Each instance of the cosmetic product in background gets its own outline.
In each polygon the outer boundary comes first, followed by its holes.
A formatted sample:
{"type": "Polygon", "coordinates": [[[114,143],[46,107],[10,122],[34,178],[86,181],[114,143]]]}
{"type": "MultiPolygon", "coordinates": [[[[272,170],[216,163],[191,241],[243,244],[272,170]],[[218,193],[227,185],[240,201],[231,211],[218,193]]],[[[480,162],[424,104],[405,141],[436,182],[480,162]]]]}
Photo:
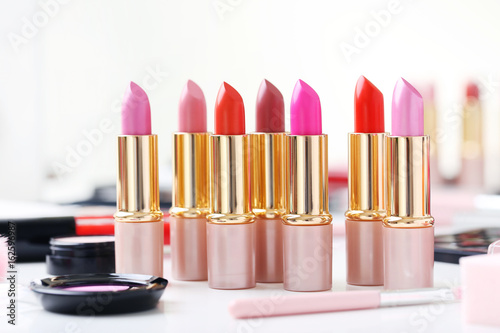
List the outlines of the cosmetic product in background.
{"type": "Polygon", "coordinates": [[[8,268],[8,249],[7,238],[1,237],[0,238],[0,282],[1,282],[5,281],[8,268]]]}
{"type": "Polygon", "coordinates": [[[143,311],[155,308],[169,281],[159,277],[135,274],[74,274],[47,278],[31,282],[30,289],[38,296],[44,309],[50,312],[88,316],[128,313],[143,311]]]}
{"type": "Polygon", "coordinates": [[[207,280],[207,273],[206,217],[210,210],[209,185],[209,133],[207,133],[206,116],[206,104],[204,95],[200,87],[190,79],[183,89],[179,104],[179,131],[173,134],[173,173],[172,206],[170,210],[170,220],[172,231],[171,247],[172,257],[172,272],[174,279],[183,280],[207,280]]]}
{"type": "Polygon", "coordinates": [[[243,289],[255,287],[255,217],[251,210],[250,195],[249,148],[249,138],[245,133],[245,114],[243,100],[239,93],[231,86],[224,82],[219,89],[215,107],[215,130],[210,139],[211,149],[211,210],[208,216],[207,233],[208,279],[209,287],[217,289],[243,289]]]}
{"type": "Polygon", "coordinates": [[[280,297],[279,302],[272,298],[261,298],[239,299],[232,302],[229,306],[229,311],[232,316],[239,319],[295,315],[358,310],[400,306],[404,306],[458,301],[461,297],[461,292],[460,288],[427,288],[423,289],[403,290],[388,291],[372,290],[334,292],[300,295],[289,295],[280,297]],[[273,305],[271,308],[269,304],[273,305]]]}
{"type": "Polygon", "coordinates": [[[355,285],[383,285],[384,280],[382,220],[386,216],[385,197],[385,165],[386,161],[385,146],[384,107],[382,93],[368,80],[362,76],[358,80],[355,91],[355,133],[349,133],[349,203],[348,210],[345,214],[346,218],[347,283],[355,285]]]}
{"type": "Polygon", "coordinates": [[[321,108],[319,96],[311,87],[301,80],[296,83],[292,96],[291,107],[291,132],[289,136],[290,168],[290,196],[287,214],[283,216],[284,270],[284,289],[292,291],[319,291],[332,289],[332,218],[329,212],[328,203],[328,158],[327,135],[322,134],[321,108]]]}
{"type": "Polygon", "coordinates": [[[436,141],[437,137],[438,113],[435,104],[435,88],[433,83],[425,84],[420,91],[424,102],[424,134],[430,137],[430,150],[429,154],[430,158],[430,168],[431,184],[437,184],[441,183],[441,175],[439,171],[438,158],[438,146],[436,141]]]}
{"type": "Polygon", "coordinates": [[[158,276],[163,276],[163,239],[164,231],[163,214],[160,210],[159,203],[158,162],[158,140],[157,135],[151,135],[151,120],[149,100],[144,90],[131,81],[123,102],[122,109],[122,135],[118,136],[118,168],[117,191],[117,211],[115,215],[115,239],[116,273],[143,274],[158,276]]]}
{"type": "Polygon", "coordinates": [[[387,217],[383,219],[384,247],[384,288],[389,289],[399,289],[428,288],[433,286],[434,245],[434,220],[430,213],[429,153],[430,145],[429,136],[424,135],[423,120],[423,99],[417,90],[405,80],[401,78],[396,84],[393,95],[392,108],[392,133],[387,138],[387,166],[388,190],[387,217]]]}
{"type": "Polygon", "coordinates": [[[484,166],[484,158],[482,134],[483,134],[482,114],[482,110],[479,98],[480,94],[477,84],[471,82],[467,85],[466,92],[466,98],[463,110],[463,126],[461,152],[462,153],[461,164],[461,168],[458,181],[460,186],[469,189],[473,189],[479,191],[483,188],[484,166]]]}
{"type": "Polygon", "coordinates": [[[261,83],[257,98],[256,117],[256,133],[250,134],[250,146],[251,180],[252,210],[255,215],[256,227],[256,282],[274,283],[283,281],[283,263],[282,218],[285,212],[287,197],[287,140],[285,132],[284,102],[283,97],[279,90],[268,81],[266,79],[261,83]]]}
{"type": "MultiPolygon", "coordinates": [[[[9,219],[0,220],[0,234],[7,234],[9,229],[9,225],[15,225],[16,235],[16,262],[41,262],[46,260],[46,255],[50,254],[50,242],[51,238],[61,236],[110,235],[114,235],[114,217],[110,215],[104,216],[65,216],[9,219]]],[[[164,215],[164,245],[170,244],[170,226],[164,215]]]]}

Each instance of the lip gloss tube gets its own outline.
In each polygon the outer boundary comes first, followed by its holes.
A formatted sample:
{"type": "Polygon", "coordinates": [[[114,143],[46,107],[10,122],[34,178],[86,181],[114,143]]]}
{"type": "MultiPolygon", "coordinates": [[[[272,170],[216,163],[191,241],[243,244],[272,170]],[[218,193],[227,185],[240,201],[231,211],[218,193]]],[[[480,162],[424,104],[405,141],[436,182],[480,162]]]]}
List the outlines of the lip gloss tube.
{"type": "Polygon", "coordinates": [[[349,176],[348,180],[349,200],[349,207],[345,214],[346,223],[347,284],[360,285],[368,286],[383,285],[384,279],[382,220],[386,216],[385,203],[385,166],[386,158],[385,151],[384,114],[383,95],[372,83],[362,76],[358,80],[355,93],[355,133],[350,133],[348,138],[349,144],[349,176]]]}
{"type": "Polygon", "coordinates": [[[389,289],[399,289],[428,288],[433,286],[434,244],[434,220],[430,213],[430,195],[429,162],[430,140],[423,130],[423,99],[416,89],[402,78],[397,82],[394,92],[392,110],[392,135],[386,138],[387,150],[388,198],[387,217],[383,219],[384,246],[384,288],[389,289]]]}
{"type": "Polygon", "coordinates": [[[220,89],[217,97],[215,115],[215,129],[210,141],[212,158],[211,171],[211,210],[208,216],[207,233],[208,279],[209,287],[216,289],[245,289],[255,287],[255,217],[250,207],[249,138],[245,133],[245,118],[243,101],[239,93],[232,87],[224,82],[220,89]]]}
{"type": "Polygon", "coordinates": [[[300,79],[295,86],[292,97],[291,110],[291,133],[289,137],[290,167],[290,198],[287,214],[283,216],[284,288],[290,291],[322,291],[332,289],[332,219],[328,207],[328,160],[327,135],[322,134],[321,123],[321,108],[319,98],[315,91],[300,79]]]}
{"type": "Polygon", "coordinates": [[[173,171],[172,208],[170,209],[172,266],[172,272],[174,279],[192,281],[207,280],[207,274],[206,216],[209,212],[209,135],[206,131],[206,102],[201,88],[192,81],[188,81],[182,93],[179,105],[179,132],[173,134],[173,171]]]}
{"type": "Polygon", "coordinates": [[[256,133],[250,134],[250,140],[252,196],[252,210],[256,217],[256,281],[266,283],[277,283],[283,281],[283,258],[282,217],[286,211],[287,189],[287,138],[285,133],[283,96],[276,87],[265,79],[260,86],[257,102],[256,123],[256,133]]]}
{"type": "Polygon", "coordinates": [[[118,136],[118,168],[117,191],[117,211],[114,215],[115,221],[115,241],[116,273],[122,273],[154,275],[159,277],[163,277],[163,215],[159,207],[158,154],[157,135],[151,135],[150,105],[146,94],[137,84],[131,82],[122,107],[122,129],[123,135],[118,136]]]}

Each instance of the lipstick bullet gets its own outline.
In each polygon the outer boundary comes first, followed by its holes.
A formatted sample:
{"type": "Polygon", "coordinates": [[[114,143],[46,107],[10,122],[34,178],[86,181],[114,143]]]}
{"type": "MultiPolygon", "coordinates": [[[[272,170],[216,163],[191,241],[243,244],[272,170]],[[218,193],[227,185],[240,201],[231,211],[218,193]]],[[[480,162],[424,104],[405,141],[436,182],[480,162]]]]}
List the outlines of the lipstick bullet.
{"type": "Polygon", "coordinates": [[[208,282],[211,288],[220,289],[243,289],[255,287],[255,217],[251,210],[250,193],[249,150],[249,138],[245,133],[245,117],[243,100],[238,92],[231,86],[224,82],[219,91],[216,102],[215,111],[215,130],[210,139],[212,156],[210,177],[211,187],[211,207],[207,227],[208,282]]]}
{"type": "Polygon", "coordinates": [[[284,268],[284,289],[292,291],[320,291],[332,289],[332,219],[328,207],[328,170],[327,135],[322,134],[321,113],[321,107],[319,97],[315,91],[300,79],[296,84],[293,92],[291,106],[291,132],[289,136],[290,166],[290,198],[287,214],[283,216],[284,268]]]}
{"type": "Polygon", "coordinates": [[[429,136],[424,135],[423,100],[419,92],[405,80],[401,78],[396,84],[393,95],[392,108],[392,135],[387,137],[387,166],[388,188],[387,216],[383,220],[384,250],[384,288],[392,289],[428,288],[433,286],[434,242],[434,220],[430,213],[430,196],[429,161],[430,141],[429,136]]]}

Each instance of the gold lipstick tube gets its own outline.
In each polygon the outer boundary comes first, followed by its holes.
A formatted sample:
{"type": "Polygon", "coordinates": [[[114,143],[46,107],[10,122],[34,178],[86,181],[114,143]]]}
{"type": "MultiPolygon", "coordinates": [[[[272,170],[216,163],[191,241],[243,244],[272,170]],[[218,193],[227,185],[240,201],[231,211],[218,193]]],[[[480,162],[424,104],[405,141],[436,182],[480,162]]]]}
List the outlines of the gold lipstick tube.
{"type": "Polygon", "coordinates": [[[434,220],[430,213],[430,200],[429,159],[430,141],[429,136],[415,136],[405,137],[387,136],[387,162],[388,192],[387,217],[383,219],[384,247],[384,261],[385,265],[384,280],[384,285],[386,289],[428,288],[433,286],[434,242],[434,220]]]}
{"type": "Polygon", "coordinates": [[[252,133],[250,137],[251,184],[251,197],[252,209],[256,219],[256,282],[275,283],[283,281],[283,259],[282,216],[286,213],[287,191],[287,163],[288,159],[287,148],[287,138],[285,133],[252,133]]]}
{"type": "Polygon", "coordinates": [[[290,169],[290,177],[291,181],[289,205],[287,214],[283,216],[284,288],[291,291],[319,291],[332,289],[332,218],[329,212],[328,203],[328,162],[327,135],[305,136],[289,135],[290,169]]]}
{"type": "Polygon", "coordinates": [[[173,133],[173,140],[174,145],[173,154],[173,175],[172,206],[170,214],[172,264],[172,273],[174,278],[180,280],[207,280],[207,274],[206,217],[210,210],[209,193],[209,133],[173,133]]]}
{"type": "Polygon", "coordinates": [[[243,289],[255,287],[255,217],[251,210],[250,197],[249,150],[248,146],[249,140],[248,135],[211,135],[211,152],[212,156],[211,173],[211,210],[208,216],[207,235],[208,275],[209,287],[217,289],[243,289]]]}
{"type": "Polygon", "coordinates": [[[146,135],[142,136],[130,135],[118,136],[118,168],[117,191],[117,211],[115,215],[115,241],[116,273],[143,274],[163,277],[163,232],[164,224],[162,219],[163,215],[159,207],[159,197],[157,145],[157,135],[146,135]]]}
{"type": "Polygon", "coordinates": [[[469,97],[464,105],[463,114],[463,125],[461,169],[459,177],[459,181],[460,185],[470,189],[481,189],[484,184],[484,159],[482,133],[482,111],[479,100],[473,97],[469,97]]]}
{"type": "Polygon", "coordinates": [[[385,165],[386,161],[385,148],[385,133],[349,133],[349,187],[349,209],[345,214],[346,222],[347,284],[368,286],[383,285],[384,279],[382,220],[386,216],[385,197],[385,165]]]}

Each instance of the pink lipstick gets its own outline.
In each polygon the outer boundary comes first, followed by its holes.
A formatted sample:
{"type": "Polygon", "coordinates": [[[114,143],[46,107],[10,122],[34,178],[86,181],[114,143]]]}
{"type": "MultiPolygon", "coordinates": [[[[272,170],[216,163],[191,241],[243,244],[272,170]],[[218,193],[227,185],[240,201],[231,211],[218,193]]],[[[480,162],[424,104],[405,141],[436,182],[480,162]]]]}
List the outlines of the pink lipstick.
{"type": "Polygon", "coordinates": [[[332,289],[332,219],[328,207],[328,169],[327,136],[321,132],[321,107],[319,98],[315,91],[303,81],[299,80],[296,84],[293,92],[291,106],[291,133],[289,137],[290,161],[290,177],[291,181],[289,206],[286,213],[283,217],[284,289],[292,291],[319,291],[332,289]]]}
{"type": "Polygon", "coordinates": [[[404,289],[433,287],[434,241],[434,220],[430,213],[430,200],[429,161],[430,141],[429,136],[423,134],[423,99],[416,89],[405,80],[401,78],[397,83],[394,90],[392,106],[392,135],[387,138],[387,158],[388,192],[387,217],[383,219],[384,249],[384,285],[386,289],[404,289]]]}
{"type": "Polygon", "coordinates": [[[256,282],[283,282],[283,264],[282,217],[285,212],[287,193],[287,139],[284,130],[284,104],[283,97],[277,88],[265,79],[260,86],[257,98],[256,121],[257,132],[250,135],[250,154],[252,190],[251,194],[252,210],[256,217],[256,282]]]}
{"type": "Polygon", "coordinates": [[[159,207],[158,163],[157,146],[157,135],[151,134],[151,120],[149,103],[146,93],[135,83],[131,82],[125,95],[122,107],[122,135],[118,136],[118,168],[117,191],[117,211],[114,216],[115,220],[115,243],[116,273],[123,273],[153,275],[159,277],[163,276],[163,246],[164,224],[162,219],[163,215],[159,207]]]}
{"type": "Polygon", "coordinates": [[[179,104],[179,132],[173,134],[173,175],[172,208],[170,209],[172,265],[173,278],[180,280],[207,280],[207,273],[206,217],[209,212],[209,135],[206,131],[206,105],[204,95],[200,87],[193,82],[189,80],[183,89],[179,104]]]}

